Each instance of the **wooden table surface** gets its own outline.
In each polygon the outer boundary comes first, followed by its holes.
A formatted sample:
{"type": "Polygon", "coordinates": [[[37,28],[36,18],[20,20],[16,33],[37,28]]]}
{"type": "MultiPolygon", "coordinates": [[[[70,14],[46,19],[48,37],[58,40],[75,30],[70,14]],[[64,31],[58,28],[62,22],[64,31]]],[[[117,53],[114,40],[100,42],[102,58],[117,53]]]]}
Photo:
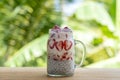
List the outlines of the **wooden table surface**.
{"type": "Polygon", "coordinates": [[[7,68],[1,67],[0,70],[0,80],[120,80],[120,69],[96,69],[80,68],[76,68],[74,76],[68,77],[55,78],[53,77],[48,77],[46,72],[46,68],[31,67],[30,69],[30,67],[18,68],[7,68]]]}

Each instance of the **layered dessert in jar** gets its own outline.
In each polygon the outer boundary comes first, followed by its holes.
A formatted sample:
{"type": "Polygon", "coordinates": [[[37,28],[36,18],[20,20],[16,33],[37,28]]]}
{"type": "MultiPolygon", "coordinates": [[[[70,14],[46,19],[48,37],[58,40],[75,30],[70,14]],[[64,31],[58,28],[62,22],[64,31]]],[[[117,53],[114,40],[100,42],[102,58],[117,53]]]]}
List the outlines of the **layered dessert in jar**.
{"type": "Polygon", "coordinates": [[[49,37],[47,45],[47,72],[49,76],[69,76],[73,75],[74,71],[74,56],[75,52],[74,47],[74,42],[72,30],[67,27],[61,28],[58,26],[54,26],[53,28],[49,30],[49,37]]]}

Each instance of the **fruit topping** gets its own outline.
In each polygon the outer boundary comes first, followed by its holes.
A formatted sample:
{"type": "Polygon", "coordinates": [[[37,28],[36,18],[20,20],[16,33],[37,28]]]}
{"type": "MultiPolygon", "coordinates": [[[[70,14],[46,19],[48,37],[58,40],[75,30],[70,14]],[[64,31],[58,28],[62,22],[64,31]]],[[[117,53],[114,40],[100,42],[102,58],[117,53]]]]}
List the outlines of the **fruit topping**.
{"type": "Polygon", "coordinates": [[[66,27],[64,27],[62,31],[67,32],[72,32],[72,30],[70,28],[66,27]]]}
{"type": "Polygon", "coordinates": [[[52,31],[56,32],[60,32],[61,30],[59,26],[55,25],[52,29],[52,31]]]}
{"type": "Polygon", "coordinates": [[[64,48],[67,52],[72,46],[72,42],[68,40],[65,40],[64,43],[64,48]]]}

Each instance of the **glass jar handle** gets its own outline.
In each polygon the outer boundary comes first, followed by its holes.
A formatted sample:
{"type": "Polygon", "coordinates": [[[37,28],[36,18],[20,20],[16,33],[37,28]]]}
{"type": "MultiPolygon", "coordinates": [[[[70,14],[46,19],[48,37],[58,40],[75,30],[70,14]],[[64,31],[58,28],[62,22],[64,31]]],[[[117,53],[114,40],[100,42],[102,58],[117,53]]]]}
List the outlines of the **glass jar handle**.
{"type": "MultiPolygon", "coordinates": [[[[82,41],[78,40],[75,40],[75,45],[79,43],[83,46],[82,57],[82,58],[79,65],[75,66],[77,67],[80,67],[83,63],[85,59],[86,53],[86,49],[85,45],[82,41]]],[[[75,54],[76,54],[76,53],[75,52],[75,54]]]]}

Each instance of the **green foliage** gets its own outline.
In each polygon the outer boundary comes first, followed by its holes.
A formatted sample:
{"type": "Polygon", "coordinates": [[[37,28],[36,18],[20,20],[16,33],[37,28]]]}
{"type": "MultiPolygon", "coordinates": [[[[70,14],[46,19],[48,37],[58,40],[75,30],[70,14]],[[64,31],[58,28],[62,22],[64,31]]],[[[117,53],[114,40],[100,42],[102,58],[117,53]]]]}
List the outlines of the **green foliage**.
{"type": "Polygon", "coordinates": [[[47,43],[48,36],[46,35],[44,35],[34,40],[28,44],[27,44],[19,50],[11,57],[5,62],[5,65],[8,66],[12,67],[21,66],[45,66],[46,64],[45,65],[46,61],[46,53],[45,55],[46,51],[46,47],[43,47],[46,45],[47,46],[46,42],[47,43]]]}
{"type": "Polygon", "coordinates": [[[118,57],[112,57],[114,58],[107,59],[103,61],[102,59],[100,62],[94,63],[85,67],[90,68],[120,68],[120,63],[118,57]]]}
{"type": "Polygon", "coordinates": [[[95,2],[86,2],[82,4],[77,10],[74,16],[74,18],[75,18],[80,21],[82,22],[86,22],[90,24],[88,25],[92,27],[93,24],[93,27],[100,26],[104,26],[109,27],[107,28],[111,31],[114,31],[114,25],[110,16],[107,11],[106,11],[104,7],[102,7],[99,3],[95,2]]]}
{"type": "Polygon", "coordinates": [[[8,60],[8,59],[14,55],[18,55],[17,54],[16,52],[25,45],[31,41],[47,33],[49,28],[56,24],[60,25],[61,23],[61,13],[55,11],[54,0],[0,0],[0,51],[0,66],[4,66],[4,64],[2,64],[8,60]]]}
{"type": "Polygon", "coordinates": [[[94,38],[92,44],[95,46],[97,46],[104,41],[103,40],[102,38],[94,38]]]}
{"type": "MultiPolygon", "coordinates": [[[[82,40],[85,44],[86,43],[87,50],[87,54],[86,59],[84,65],[84,66],[107,59],[112,57],[115,56],[115,45],[118,38],[119,37],[115,35],[115,25],[112,18],[110,14],[106,8],[107,7],[105,7],[96,1],[96,2],[87,1],[82,3],[81,4],[73,15],[69,17],[67,21],[69,21],[63,24],[67,24],[72,26],[70,27],[77,33],[73,34],[78,37],[77,38],[78,40],[82,40]],[[109,42],[111,43],[106,43],[110,41],[111,38],[113,42],[114,43],[109,42]]],[[[116,7],[112,8],[113,9],[116,7]]],[[[114,14],[113,15],[114,17],[114,14]]]]}
{"type": "Polygon", "coordinates": [[[116,54],[113,53],[114,51],[109,47],[108,47],[101,46],[97,47],[91,50],[91,52],[89,52],[89,53],[86,57],[86,61],[85,65],[86,65],[98,62],[104,60],[105,60],[114,56],[116,54]],[[111,54],[110,51],[112,52],[111,54]]]}
{"type": "MultiPolygon", "coordinates": [[[[102,3],[103,8],[104,6],[107,12],[108,10],[108,12],[110,15],[112,19],[113,23],[115,23],[116,19],[116,0],[92,0],[90,1],[99,2],[101,5],[102,3]]],[[[88,1],[90,0],[85,0],[88,1]]]]}

